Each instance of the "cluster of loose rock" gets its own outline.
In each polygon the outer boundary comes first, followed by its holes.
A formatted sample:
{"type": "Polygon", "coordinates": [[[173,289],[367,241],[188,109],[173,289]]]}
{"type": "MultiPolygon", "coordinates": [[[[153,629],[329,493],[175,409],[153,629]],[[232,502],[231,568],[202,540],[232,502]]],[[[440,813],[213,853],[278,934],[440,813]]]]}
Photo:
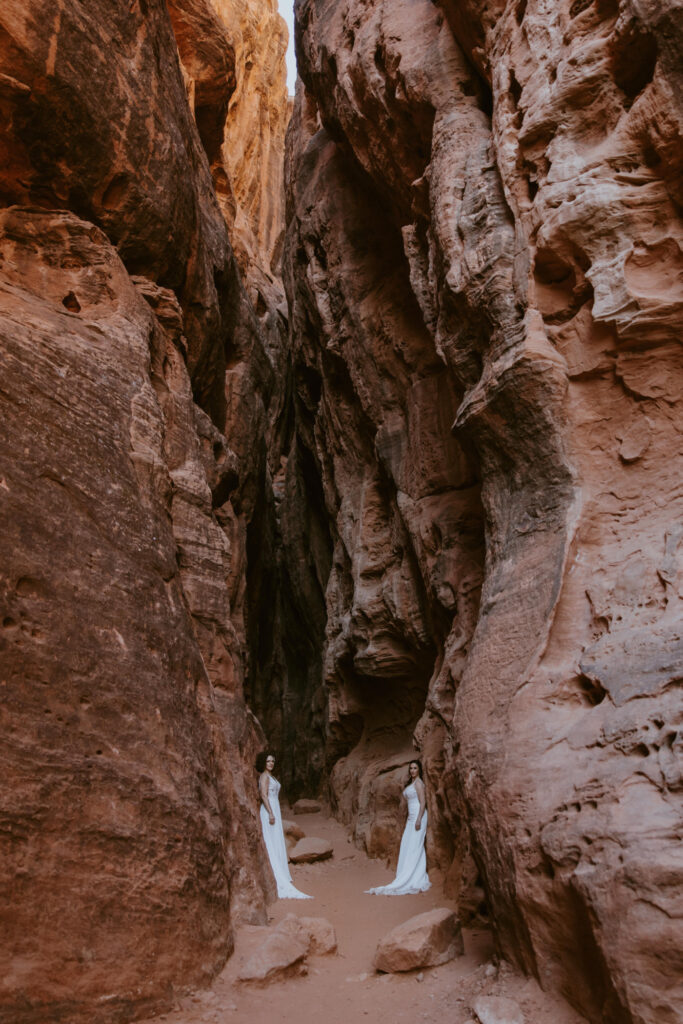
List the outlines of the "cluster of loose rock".
{"type": "MultiPolygon", "coordinates": [[[[300,917],[290,913],[275,928],[255,927],[246,929],[247,937],[258,941],[258,947],[248,957],[238,976],[238,981],[263,984],[286,977],[307,974],[307,956],[335,954],[337,950],[337,940],[333,925],[324,918],[300,917]]],[[[398,926],[382,939],[378,945],[373,964],[376,971],[384,973],[401,973],[441,965],[464,953],[464,947],[460,924],[454,912],[446,908],[438,908],[410,918],[398,926]]]]}
{"type": "MultiPolygon", "coordinates": [[[[333,846],[329,840],[315,837],[307,837],[302,828],[290,820],[283,820],[283,828],[289,853],[289,861],[296,864],[301,863],[310,863],[330,858],[333,854],[333,846]]],[[[321,809],[320,804],[313,800],[301,799],[292,806],[292,812],[296,815],[318,813],[321,809]]]]}

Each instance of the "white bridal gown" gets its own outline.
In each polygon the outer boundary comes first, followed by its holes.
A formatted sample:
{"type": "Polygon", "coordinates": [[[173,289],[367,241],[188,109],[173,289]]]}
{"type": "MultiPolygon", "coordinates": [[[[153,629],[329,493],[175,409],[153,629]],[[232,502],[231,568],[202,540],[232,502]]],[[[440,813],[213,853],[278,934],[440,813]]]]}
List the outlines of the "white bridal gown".
{"type": "Polygon", "coordinates": [[[265,806],[261,802],[260,815],[262,832],[269,859],[277,887],[278,899],[309,899],[313,897],[299,891],[293,884],[288,863],[288,857],[283,830],[279,799],[280,783],[270,775],[268,782],[268,798],[276,821],[272,826],[269,822],[269,816],[265,806]]]}
{"type": "Polygon", "coordinates": [[[415,824],[419,811],[419,798],[414,783],[410,783],[403,791],[408,807],[408,817],[401,841],[396,876],[392,882],[384,886],[376,887],[366,891],[370,894],[395,895],[404,895],[420,893],[429,889],[431,884],[426,869],[425,841],[427,825],[427,814],[426,807],[422,819],[420,830],[415,830],[415,824]]]}

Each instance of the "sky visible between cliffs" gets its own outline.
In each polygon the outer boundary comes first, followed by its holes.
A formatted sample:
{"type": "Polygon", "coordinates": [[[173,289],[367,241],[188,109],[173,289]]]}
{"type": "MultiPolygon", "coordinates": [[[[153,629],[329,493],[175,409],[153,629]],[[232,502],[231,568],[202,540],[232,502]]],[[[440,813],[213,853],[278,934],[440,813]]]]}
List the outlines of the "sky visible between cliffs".
{"type": "Polygon", "coordinates": [[[294,95],[296,78],[296,67],[294,49],[294,25],[293,0],[278,0],[279,12],[286,22],[289,30],[289,43],[286,56],[287,70],[287,81],[288,91],[290,95],[294,95]]]}

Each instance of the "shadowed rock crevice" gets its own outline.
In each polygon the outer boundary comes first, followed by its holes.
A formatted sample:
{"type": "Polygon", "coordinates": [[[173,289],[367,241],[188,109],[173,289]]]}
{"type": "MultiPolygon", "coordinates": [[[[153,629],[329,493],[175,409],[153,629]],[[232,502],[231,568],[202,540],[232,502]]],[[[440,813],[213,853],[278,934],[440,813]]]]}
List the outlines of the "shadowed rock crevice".
{"type": "Polygon", "coordinates": [[[254,601],[249,613],[251,660],[246,694],[250,705],[259,718],[279,762],[279,773],[291,802],[303,795],[319,792],[326,779],[324,762],[327,696],[321,684],[321,652],[325,626],[324,594],[330,565],[331,545],[319,476],[312,464],[312,457],[299,439],[293,436],[289,452],[274,482],[275,500],[266,513],[257,516],[247,538],[248,569],[247,584],[254,601]],[[281,513],[284,503],[298,510],[296,515],[286,519],[281,513]]]}

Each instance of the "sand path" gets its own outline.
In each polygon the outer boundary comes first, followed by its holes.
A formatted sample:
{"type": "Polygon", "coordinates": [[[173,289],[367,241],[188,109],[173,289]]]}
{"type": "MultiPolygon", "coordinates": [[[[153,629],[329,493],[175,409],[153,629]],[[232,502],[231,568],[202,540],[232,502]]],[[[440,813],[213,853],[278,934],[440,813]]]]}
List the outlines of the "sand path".
{"type": "Polygon", "coordinates": [[[364,889],[391,881],[394,873],[353,846],[341,824],[321,814],[297,816],[296,820],[307,835],[329,839],[333,844],[334,858],[323,862],[291,867],[295,885],[315,898],[307,901],[280,900],[269,907],[269,923],[276,924],[289,913],[326,918],[335,926],[338,943],[338,955],[308,958],[308,975],[272,982],[262,989],[237,982],[236,977],[253,947],[255,936],[248,927],[237,932],[235,952],[210,990],[183,998],[175,1010],[151,1019],[148,1024],[236,1024],[354,1024],[370,1019],[376,1024],[396,1024],[400,1022],[464,1024],[471,1019],[470,1003],[480,994],[505,994],[514,997],[524,1009],[527,1024],[576,1024],[580,1019],[562,1004],[543,995],[535,983],[521,978],[505,965],[500,969],[492,962],[493,946],[487,929],[465,929],[465,955],[440,967],[403,975],[378,975],[371,966],[378,941],[396,925],[417,914],[436,907],[453,906],[434,885],[429,892],[413,896],[389,897],[364,895],[364,889]]]}

